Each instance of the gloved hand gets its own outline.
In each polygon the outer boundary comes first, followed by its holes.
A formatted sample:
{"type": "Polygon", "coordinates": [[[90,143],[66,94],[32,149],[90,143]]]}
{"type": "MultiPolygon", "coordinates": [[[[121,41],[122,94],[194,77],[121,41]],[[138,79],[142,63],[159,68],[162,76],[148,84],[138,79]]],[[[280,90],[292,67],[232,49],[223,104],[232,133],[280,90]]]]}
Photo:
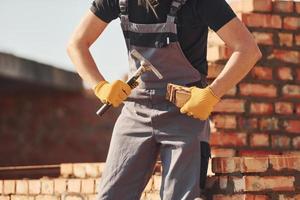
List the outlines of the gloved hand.
{"type": "Polygon", "coordinates": [[[100,81],[94,88],[94,92],[96,96],[100,99],[102,103],[108,103],[112,105],[113,107],[117,107],[130,95],[131,91],[131,90],[130,86],[126,83],[120,80],[117,80],[112,83],[108,83],[107,81],[100,81]]]}
{"type": "Polygon", "coordinates": [[[191,96],[189,100],[184,104],[180,110],[181,113],[185,113],[190,116],[192,116],[201,120],[206,120],[209,116],[212,111],[214,106],[220,101],[220,98],[215,95],[211,89],[212,88],[207,87],[203,89],[196,87],[191,87],[190,90],[191,92],[191,96]]]}

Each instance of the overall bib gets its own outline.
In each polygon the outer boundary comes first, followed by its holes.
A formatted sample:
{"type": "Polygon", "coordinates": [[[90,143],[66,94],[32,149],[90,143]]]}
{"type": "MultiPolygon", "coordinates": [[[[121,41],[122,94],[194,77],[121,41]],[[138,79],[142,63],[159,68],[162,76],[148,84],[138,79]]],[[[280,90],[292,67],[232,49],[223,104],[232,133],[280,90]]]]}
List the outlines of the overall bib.
{"type": "MultiPolygon", "coordinates": [[[[136,49],[144,57],[151,62],[156,69],[164,76],[161,81],[151,72],[146,72],[141,77],[141,81],[138,87],[132,90],[132,94],[124,101],[124,106],[114,128],[104,171],[101,178],[98,190],[97,200],[138,200],[152,174],[158,154],[160,155],[163,169],[160,195],[162,200],[192,200],[199,196],[199,183],[201,160],[201,152],[200,141],[209,142],[210,129],[208,120],[202,121],[180,113],[179,109],[165,99],[167,83],[171,83],[189,86],[206,87],[205,75],[200,74],[190,63],[184,55],[177,38],[177,28],[174,22],[178,11],[184,4],[186,0],[173,0],[166,22],[155,24],[137,24],[129,21],[127,0],[120,0],[121,24],[128,50],[136,49]]],[[[135,72],[140,65],[140,61],[134,59],[129,53],[129,77],[135,72]]]]}

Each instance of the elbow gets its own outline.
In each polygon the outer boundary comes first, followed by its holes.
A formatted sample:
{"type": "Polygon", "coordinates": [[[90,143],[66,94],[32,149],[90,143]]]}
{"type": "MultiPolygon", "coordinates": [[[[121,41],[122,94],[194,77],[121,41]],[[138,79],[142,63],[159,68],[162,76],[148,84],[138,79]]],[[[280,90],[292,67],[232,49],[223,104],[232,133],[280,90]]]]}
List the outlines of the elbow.
{"type": "Polygon", "coordinates": [[[66,50],[69,56],[70,56],[74,53],[73,52],[85,49],[89,49],[89,45],[84,42],[84,41],[72,38],[67,42],[66,46],[66,50]]]}
{"type": "Polygon", "coordinates": [[[257,62],[262,58],[262,53],[259,48],[255,42],[249,42],[249,43],[242,45],[238,48],[237,47],[236,51],[240,52],[244,55],[255,64],[257,62]]]}

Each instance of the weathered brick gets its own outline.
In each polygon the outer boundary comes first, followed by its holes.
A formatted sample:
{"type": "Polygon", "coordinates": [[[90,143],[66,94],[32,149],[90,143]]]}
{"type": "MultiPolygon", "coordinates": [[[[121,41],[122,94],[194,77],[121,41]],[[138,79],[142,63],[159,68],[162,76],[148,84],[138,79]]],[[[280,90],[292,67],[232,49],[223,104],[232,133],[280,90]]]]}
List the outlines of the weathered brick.
{"type": "Polygon", "coordinates": [[[41,194],[53,194],[54,192],[54,184],[53,180],[49,179],[41,179],[41,194]]]}
{"type": "Polygon", "coordinates": [[[242,1],[238,1],[240,2],[242,7],[241,11],[244,12],[252,12],[259,11],[268,12],[272,10],[272,1],[270,0],[246,0],[242,1]]]}
{"type": "Polygon", "coordinates": [[[215,115],[212,120],[216,128],[232,129],[236,128],[237,123],[236,122],[236,117],[233,115],[215,115]]]}
{"type": "Polygon", "coordinates": [[[81,193],[88,194],[92,194],[94,191],[95,183],[94,179],[82,179],[81,182],[81,193]]]}
{"type": "Polygon", "coordinates": [[[215,61],[220,60],[229,59],[233,51],[226,46],[222,45],[217,45],[215,46],[208,46],[207,55],[207,60],[212,62],[215,61]]]}
{"type": "Polygon", "coordinates": [[[247,142],[247,134],[243,133],[212,133],[211,136],[211,140],[210,138],[211,145],[220,146],[245,146],[247,142]]]}
{"type": "Polygon", "coordinates": [[[26,180],[16,180],[16,194],[28,194],[28,181],[26,180]]]}
{"type": "Polygon", "coordinates": [[[10,200],[10,196],[0,196],[0,200],[10,200]]]}
{"type": "Polygon", "coordinates": [[[300,133],[300,120],[285,120],[283,124],[284,127],[286,131],[294,133],[300,133]]]}
{"type": "MultiPolygon", "coordinates": [[[[59,196],[47,195],[37,195],[35,198],[35,200],[60,200],[60,197],[59,196]]],[[[66,200],[65,198],[64,200],[66,200]]],[[[80,200],[82,200],[81,198],[80,200]]]]}
{"type": "Polygon", "coordinates": [[[250,137],[250,145],[254,147],[270,146],[269,145],[269,135],[267,134],[251,134],[250,137]]]}
{"type": "Polygon", "coordinates": [[[274,37],[273,33],[261,32],[252,32],[253,37],[254,36],[256,43],[266,45],[273,45],[273,35],[274,37]]]}
{"type": "Polygon", "coordinates": [[[11,198],[9,199],[14,200],[34,200],[35,199],[34,196],[22,195],[11,195],[11,198]]]}
{"type": "Polygon", "coordinates": [[[54,193],[56,194],[60,194],[64,193],[67,189],[67,180],[62,178],[57,178],[59,179],[54,179],[54,193]]]}
{"type": "Polygon", "coordinates": [[[230,195],[216,194],[218,195],[213,195],[213,200],[269,200],[268,196],[264,195],[260,195],[246,194],[236,194],[230,195]]]}
{"type": "Polygon", "coordinates": [[[85,178],[86,176],[85,164],[77,163],[75,164],[73,164],[73,173],[76,178],[85,178]]]}
{"type": "Polygon", "coordinates": [[[67,184],[67,191],[70,192],[80,193],[81,185],[81,180],[79,179],[68,179],[67,184]]]}
{"type": "Polygon", "coordinates": [[[296,156],[270,156],[269,159],[270,164],[274,170],[279,171],[288,169],[289,170],[295,170],[300,171],[300,157],[296,156]]]}
{"type": "Polygon", "coordinates": [[[272,68],[268,67],[255,66],[251,71],[251,75],[254,79],[267,80],[272,80],[273,78],[272,68]]]}
{"type": "Polygon", "coordinates": [[[271,28],[275,28],[280,29],[282,26],[282,21],[280,16],[278,15],[265,14],[251,13],[242,13],[241,18],[241,19],[247,26],[254,27],[271,28]]]}
{"type": "Polygon", "coordinates": [[[73,164],[65,163],[64,163],[60,165],[60,172],[61,176],[66,178],[72,175],[73,173],[73,164]]]}
{"type": "Polygon", "coordinates": [[[284,80],[293,80],[292,69],[288,67],[280,67],[279,69],[278,67],[277,74],[279,79],[284,80]]]}
{"type": "Polygon", "coordinates": [[[299,200],[300,198],[300,194],[296,195],[288,195],[280,194],[279,196],[279,200],[299,200]]]}
{"type": "Polygon", "coordinates": [[[282,94],[285,96],[283,97],[292,98],[300,98],[300,85],[284,85],[282,89],[282,94]]]}
{"type": "Polygon", "coordinates": [[[86,200],[96,200],[97,195],[95,194],[91,195],[88,195],[88,199],[86,200]]]}
{"type": "Polygon", "coordinates": [[[296,104],[296,112],[299,116],[300,112],[300,104],[296,104]]]}
{"type": "Polygon", "coordinates": [[[273,135],[271,137],[272,147],[275,148],[279,147],[280,148],[289,148],[290,146],[291,139],[287,136],[273,135]]]}
{"type": "Polygon", "coordinates": [[[97,180],[96,178],[95,185],[95,193],[99,193],[98,192],[100,181],[99,177],[97,180]]]}
{"type": "Polygon", "coordinates": [[[300,34],[296,34],[295,37],[295,45],[300,46],[300,34]]]}
{"type": "Polygon", "coordinates": [[[244,108],[245,103],[245,100],[237,99],[223,99],[215,106],[214,111],[215,112],[219,112],[232,113],[230,112],[237,113],[241,113],[245,112],[245,106],[244,108]]]}
{"type": "Polygon", "coordinates": [[[99,168],[98,168],[97,164],[93,163],[89,164],[86,164],[85,169],[86,167],[86,175],[89,177],[95,178],[100,176],[99,168]]]}
{"type": "Polygon", "coordinates": [[[227,188],[228,181],[228,177],[226,176],[219,176],[219,188],[224,190],[225,189],[227,188]]]}
{"type": "Polygon", "coordinates": [[[29,194],[35,195],[36,194],[40,194],[41,190],[41,184],[40,180],[30,180],[28,181],[29,189],[29,194]]]}
{"type": "Polygon", "coordinates": [[[238,120],[239,126],[240,127],[246,130],[254,130],[258,128],[258,119],[256,118],[247,118],[243,116],[244,117],[240,117],[238,120]]]}
{"type": "MultiPolygon", "coordinates": [[[[293,140],[293,147],[296,149],[300,149],[300,137],[298,136],[299,137],[294,137],[293,140]]],[[[300,156],[300,155],[299,154],[299,156],[300,156]]]]}
{"type": "MultiPolygon", "coordinates": [[[[2,193],[3,195],[3,180],[0,180],[0,197],[1,195],[2,193]]],[[[1,200],[1,199],[0,198],[0,200],[1,200]]]]}
{"type": "Polygon", "coordinates": [[[249,83],[241,83],[239,86],[241,95],[246,96],[250,96],[267,97],[276,97],[277,95],[277,90],[275,86],[273,85],[254,84],[249,83]]]}
{"type": "Polygon", "coordinates": [[[298,69],[296,70],[297,74],[297,79],[299,82],[300,78],[300,69],[298,69]]]}
{"type": "Polygon", "coordinates": [[[238,156],[241,156],[246,157],[244,156],[253,157],[265,157],[271,155],[280,155],[280,152],[279,151],[271,150],[239,150],[238,152],[238,156]]]}
{"type": "Polygon", "coordinates": [[[278,33],[279,39],[279,45],[282,46],[290,47],[293,46],[293,34],[289,33],[278,33]]]}
{"type": "Polygon", "coordinates": [[[254,172],[265,172],[268,168],[268,158],[266,157],[244,157],[243,160],[241,168],[241,172],[245,172],[249,173],[254,172]]]}
{"type": "Polygon", "coordinates": [[[300,13],[300,2],[298,1],[293,2],[295,3],[295,9],[297,13],[300,13]]]}
{"type": "Polygon", "coordinates": [[[268,157],[256,157],[258,158],[247,157],[241,158],[243,157],[231,157],[223,158],[219,157],[221,158],[213,158],[212,161],[212,169],[214,173],[226,173],[241,172],[245,172],[249,173],[254,172],[264,172],[267,170],[268,166],[268,157]]]}
{"type": "Polygon", "coordinates": [[[234,149],[224,148],[212,148],[211,151],[211,156],[214,157],[234,157],[236,152],[234,149]]]}
{"type": "Polygon", "coordinates": [[[275,113],[280,114],[288,115],[293,113],[293,104],[289,102],[276,102],[275,105],[275,113]]]}
{"type": "Polygon", "coordinates": [[[266,115],[267,114],[272,114],[273,112],[273,105],[270,103],[251,103],[250,106],[250,113],[253,114],[262,114],[266,115]]]}
{"type": "Polygon", "coordinates": [[[245,182],[243,178],[244,177],[237,177],[231,176],[230,178],[233,183],[233,188],[234,192],[241,192],[245,190],[245,182]]]}
{"type": "Polygon", "coordinates": [[[288,13],[289,13],[293,12],[294,6],[294,5],[293,1],[285,1],[279,0],[281,1],[276,0],[278,1],[274,1],[273,8],[275,12],[288,13]]]}
{"type": "Polygon", "coordinates": [[[285,17],[283,21],[283,25],[284,29],[297,30],[299,30],[300,28],[300,17],[285,17]]]}
{"type": "Polygon", "coordinates": [[[266,177],[252,176],[245,176],[245,191],[263,191],[267,190],[280,191],[294,191],[295,189],[294,187],[295,177],[291,176],[270,176],[266,177]]]}
{"type": "Polygon", "coordinates": [[[15,180],[4,180],[3,185],[3,194],[14,194],[15,192],[16,183],[15,180]]]}
{"type": "Polygon", "coordinates": [[[289,63],[298,64],[300,63],[300,55],[299,51],[292,51],[275,49],[274,48],[273,53],[270,57],[271,58],[275,58],[279,60],[280,61],[289,63]]]}
{"type": "Polygon", "coordinates": [[[208,74],[207,78],[215,78],[220,74],[224,67],[224,65],[217,64],[213,62],[212,61],[209,65],[208,70],[208,74]]]}
{"type": "Polygon", "coordinates": [[[103,162],[101,163],[99,163],[98,166],[99,171],[100,175],[101,176],[103,172],[105,167],[105,163],[103,162]]]}
{"type": "Polygon", "coordinates": [[[278,124],[279,122],[277,118],[273,117],[269,118],[263,118],[259,120],[259,126],[261,130],[279,130],[279,126],[278,124]]]}

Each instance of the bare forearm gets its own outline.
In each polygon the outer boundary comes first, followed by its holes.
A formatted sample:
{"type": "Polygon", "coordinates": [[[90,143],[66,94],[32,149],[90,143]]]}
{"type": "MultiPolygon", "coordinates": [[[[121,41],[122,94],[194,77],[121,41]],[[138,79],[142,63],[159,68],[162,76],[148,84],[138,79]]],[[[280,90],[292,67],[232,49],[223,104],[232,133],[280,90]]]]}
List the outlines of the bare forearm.
{"type": "Polygon", "coordinates": [[[101,74],[98,69],[94,60],[89,50],[88,46],[77,44],[72,44],[68,46],[68,54],[71,60],[75,67],[77,72],[81,77],[84,81],[85,81],[92,87],[94,87],[99,81],[104,80],[103,76],[101,74]]]}
{"type": "Polygon", "coordinates": [[[243,78],[245,77],[247,73],[248,73],[258,60],[261,57],[260,52],[258,49],[254,51],[237,51],[233,52],[233,53],[222,71],[213,82],[210,86],[211,88],[217,96],[221,97],[230,89],[235,85],[243,78]]]}

